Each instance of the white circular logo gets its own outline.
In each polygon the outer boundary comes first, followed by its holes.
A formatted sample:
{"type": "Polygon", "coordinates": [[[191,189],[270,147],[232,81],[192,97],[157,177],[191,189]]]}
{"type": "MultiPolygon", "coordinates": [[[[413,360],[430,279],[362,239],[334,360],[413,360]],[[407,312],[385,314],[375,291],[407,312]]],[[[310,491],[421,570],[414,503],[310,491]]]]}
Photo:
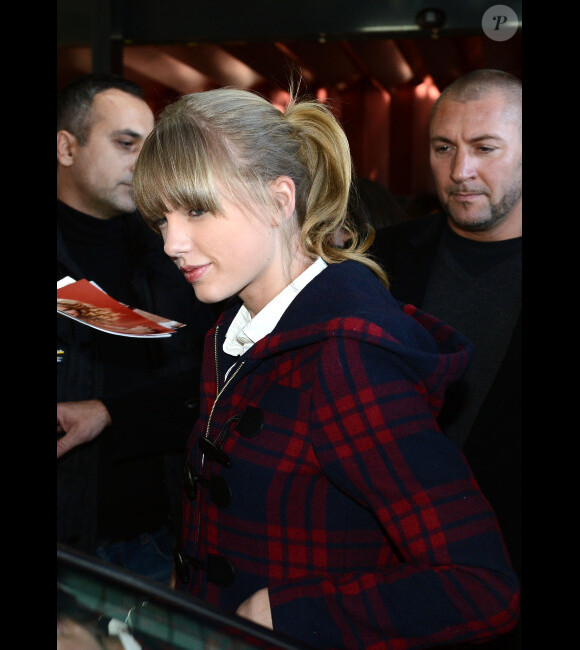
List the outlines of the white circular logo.
{"type": "Polygon", "coordinates": [[[512,37],[516,32],[518,28],[518,17],[514,10],[505,5],[494,5],[485,11],[482,18],[482,28],[487,37],[495,41],[505,41],[512,37]]]}

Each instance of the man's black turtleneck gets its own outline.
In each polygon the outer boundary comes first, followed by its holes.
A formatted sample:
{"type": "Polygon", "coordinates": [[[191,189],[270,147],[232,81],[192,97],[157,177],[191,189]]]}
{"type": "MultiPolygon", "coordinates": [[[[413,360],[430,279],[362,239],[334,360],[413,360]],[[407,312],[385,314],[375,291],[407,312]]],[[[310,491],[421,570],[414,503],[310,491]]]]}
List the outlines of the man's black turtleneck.
{"type": "Polygon", "coordinates": [[[57,217],[68,253],[86,275],[87,279],[95,281],[101,288],[121,302],[129,302],[134,299],[129,281],[130,269],[127,243],[124,239],[124,225],[122,216],[106,219],[99,219],[80,212],[60,202],[57,217]]]}
{"type": "MultiPolygon", "coordinates": [[[[140,306],[131,281],[134,271],[131,264],[132,256],[132,249],[126,233],[125,221],[126,217],[120,216],[105,220],[86,215],[61,203],[61,208],[57,214],[58,221],[68,254],[76,263],[87,280],[95,282],[101,289],[120,302],[132,306],[140,306]]],[[[101,353],[106,373],[104,377],[104,394],[111,394],[143,379],[142,374],[146,365],[145,361],[143,341],[96,332],[102,342],[101,353]]]]}

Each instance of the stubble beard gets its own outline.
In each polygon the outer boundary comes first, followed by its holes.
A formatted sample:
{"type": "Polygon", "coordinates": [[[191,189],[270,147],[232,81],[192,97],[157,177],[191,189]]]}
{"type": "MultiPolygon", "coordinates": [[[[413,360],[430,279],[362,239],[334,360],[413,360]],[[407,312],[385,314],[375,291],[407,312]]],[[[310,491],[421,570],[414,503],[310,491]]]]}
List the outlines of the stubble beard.
{"type": "Polygon", "coordinates": [[[444,211],[457,228],[464,231],[473,233],[490,231],[503,221],[510,213],[513,208],[520,199],[522,195],[522,186],[521,181],[516,181],[503,196],[499,202],[495,204],[490,203],[488,209],[479,213],[476,217],[470,216],[463,219],[449,209],[449,202],[444,205],[444,211]]]}

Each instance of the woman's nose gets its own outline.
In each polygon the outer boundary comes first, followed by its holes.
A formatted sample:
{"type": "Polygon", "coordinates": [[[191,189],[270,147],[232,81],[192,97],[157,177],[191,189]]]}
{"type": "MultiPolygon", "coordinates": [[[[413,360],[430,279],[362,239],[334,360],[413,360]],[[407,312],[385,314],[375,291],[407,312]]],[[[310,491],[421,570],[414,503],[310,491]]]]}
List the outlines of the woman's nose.
{"type": "Polygon", "coordinates": [[[167,255],[172,258],[177,258],[188,252],[190,248],[190,242],[188,237],[186,228],[183,227],[183,221],[177,214],[165,213],[166,225],[162,232],[164,241],[164,250],[167,255]]]}

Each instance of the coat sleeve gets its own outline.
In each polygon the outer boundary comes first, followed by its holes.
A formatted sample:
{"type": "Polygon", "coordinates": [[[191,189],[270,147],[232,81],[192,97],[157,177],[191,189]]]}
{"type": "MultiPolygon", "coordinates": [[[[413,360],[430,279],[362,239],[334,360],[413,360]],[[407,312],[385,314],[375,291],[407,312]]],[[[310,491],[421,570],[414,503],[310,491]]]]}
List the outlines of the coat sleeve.
{"type": "Polygon", "coordinates": [[[372,512],[384,535],[384,551],[379,551],[376,570],[348,571],[339,579],[323,574],[269,587],[275,629],[292,636],[303,634],[301,641],[315,647],[348,647],[396,649],[421,648],[475,640],[487,640],[512,629],[519,613],[519,582],[509,562],[493,511],[479,489],[460,451],[440,432],[428,404],[426,385],[405,360],[383,347],[336,337],[321,356],[318,375],[314,381],[310,434],[315,456],[330,482],[366,510],[372,512]]]}

